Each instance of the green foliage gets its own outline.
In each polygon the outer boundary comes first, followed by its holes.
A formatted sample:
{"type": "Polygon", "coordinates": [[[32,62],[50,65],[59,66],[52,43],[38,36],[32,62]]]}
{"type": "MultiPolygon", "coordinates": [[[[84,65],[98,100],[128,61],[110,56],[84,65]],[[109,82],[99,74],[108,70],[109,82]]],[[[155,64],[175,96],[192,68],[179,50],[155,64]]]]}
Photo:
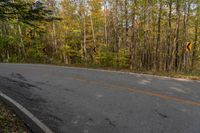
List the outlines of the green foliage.
{"type": "Polygon", "coordinates": [[[106,47],[103,47],[99,53],[99,57],[97,58],[99,61],[100,65],[102,65],[104,67],[108,67],[113,65],[113,60],[114,54],[111,53],[111,51],[110,53],[106,47]]]}
{"type": "Polygon", "coordinates": [[[40,63],[38,62],[43,62],[43,60],[45,56],[43,52],[38,50],[39,49],[35,49],[31,48],[33,49],[29,49],[26,51],[27,55],[27,60],[30,62],[35,62],[40,63]]]}
{"type": "Polygon", "coordinates": [[[32,26],[36,26],[32,23],[35,21],[51,21],[59,19],[59,18],[54,17],[52,14],[53,14],[52,10],[47,9],[42,2],[38,1],[34,2],[27,2],[23,0],[1,0],[0,3],[0,16],[1,20],[0,21],[14,21],[21,22],[32,26]]]}
{"type": "Polygon", "coordinates": [[[77,1],[67,0],[62,0],[58,2],[54,0],[43,0],[39,1],[29,0],[8,0],[4,1],[0,0],[0,61],[11,62],[25,62],[46,63],[69,64],[80,64],[114,68],[153,71],[182,71],[194,69],[199,69],[200,64],[199,58],[200,54],[199,39],[199,17],[200,12],[197,0],[191,1],[186,1],[168,0],[160,1],[155,0],[149,1],[145,0],[137,1],[127,0],[127,6],[124,0],[119,0],[115,1],[109,0],[81,0],[77,1]],[[185,49],[185,44],[190,40],[193,44],[192,51],[188,53],[185,49]]]}

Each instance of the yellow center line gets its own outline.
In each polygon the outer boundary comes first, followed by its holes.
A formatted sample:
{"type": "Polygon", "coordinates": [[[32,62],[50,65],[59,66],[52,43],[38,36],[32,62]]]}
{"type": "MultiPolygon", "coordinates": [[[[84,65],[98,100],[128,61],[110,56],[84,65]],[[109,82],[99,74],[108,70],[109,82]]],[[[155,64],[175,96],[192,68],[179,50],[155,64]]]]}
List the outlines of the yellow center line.
{"type": "Polygon", "coordinates": [[[157,97],[161,99],[167,100],[171,100],[176,102],[178,103],[190,105],[195,106],[200,106],[200,102],[195,101],[191,100],[178,97],[174,96],[167,95],[163,94],[161,94],[157,92],[141,89],[132,88],[124,86],[119,85],[115,85],[104,81],[94,80],[95,81],[88,80],[84,78],[80,77],[70,77],[70,79],[73,79],[85,82],[97,84],[106,85],[112,87],[113,89],[117,89],[117,88],[121,90],[125,90],[123,89],[130,91],[128,92],[133,92],[143,94],[149,96],[157,97]]]}
{"type": "Polygon", "coordinates": [[[166,95],[151,91],[146,90],[142,90],[130,88],[127,88],[128,91],[133,92],[140,93],[146,95],[155,97],[159,97],[161,99],[170,100],[175,101],[182,104],[186,104],[196,106],[200,106],[200,102],[198,102],[190,100],[177,97],[173,96],[166,95]]]}

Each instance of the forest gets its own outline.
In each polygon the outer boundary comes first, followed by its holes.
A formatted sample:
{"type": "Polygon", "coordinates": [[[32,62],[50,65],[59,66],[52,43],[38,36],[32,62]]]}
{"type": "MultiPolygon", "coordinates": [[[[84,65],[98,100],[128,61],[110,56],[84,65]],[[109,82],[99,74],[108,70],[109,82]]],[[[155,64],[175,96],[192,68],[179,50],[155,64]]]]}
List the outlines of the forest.
{"type": "Polygon", "coordinates": [[[143,71],[183,72],[187,71],[200,70],[200,33],[199,29],[200,25],[200,0],[42,0],[38,1],[32,0],[0,0],[0,62],[40,63],[49,64],[79,65],[86,66],[93,66],[143,71]],[[186,46],[190,43],[189,48],[186,46]]]}

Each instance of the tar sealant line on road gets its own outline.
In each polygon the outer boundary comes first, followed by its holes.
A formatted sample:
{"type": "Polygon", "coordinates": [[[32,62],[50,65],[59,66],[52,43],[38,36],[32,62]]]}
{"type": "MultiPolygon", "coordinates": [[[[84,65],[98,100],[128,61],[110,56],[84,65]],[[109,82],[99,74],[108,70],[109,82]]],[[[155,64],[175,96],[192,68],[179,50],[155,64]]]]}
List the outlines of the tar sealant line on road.
{"type": "Polygon", "coordinates": [[[0,97],[1,97],[8,102],[15,106],[15,108],[16,108],[22,112],[20,113],[22,113],[28,117],[32,122],[38,126],[38,128],[41,128],[39,129],[43,131],[41,132],[48,133],[52,133],[54,132],[50,129],[42,122],[29,111],[17,102],[0,91],[0,97]]]}

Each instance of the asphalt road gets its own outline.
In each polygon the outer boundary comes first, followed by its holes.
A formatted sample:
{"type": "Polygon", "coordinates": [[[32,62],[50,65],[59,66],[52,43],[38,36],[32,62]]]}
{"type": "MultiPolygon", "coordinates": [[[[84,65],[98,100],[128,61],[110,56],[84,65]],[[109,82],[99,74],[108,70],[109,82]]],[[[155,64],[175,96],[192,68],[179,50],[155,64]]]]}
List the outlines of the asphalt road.
{"type": "Polygon", "coordinates": [[[56,133],[200,133],[200,81],[192,81],[176,79],[172,79],[163,77],[157,77],[148,75],[132,74],[94,70],[90,70],[77,68],[71,68],[46,65],[18,64],[0,64],[0,91],[1,91],[9,96],[25,107],[56,133]]]}

